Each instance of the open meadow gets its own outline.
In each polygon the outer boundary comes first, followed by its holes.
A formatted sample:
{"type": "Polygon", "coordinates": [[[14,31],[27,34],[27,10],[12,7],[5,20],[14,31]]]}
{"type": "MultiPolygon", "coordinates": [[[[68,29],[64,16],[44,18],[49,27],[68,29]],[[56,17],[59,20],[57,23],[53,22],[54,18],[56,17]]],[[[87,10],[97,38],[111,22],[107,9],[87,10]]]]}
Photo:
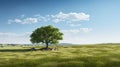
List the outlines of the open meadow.
{"type": "Polygon", "coordinates": [[[46,50],[42,51],[38,49],[42,47],[34,47],[39,50],[35,51],[28,50],[32,47],[26,47],[28,46],[24,47],[17,46],[9,47],[11,46],[7,47],[0,47],[0,67],[120,67],[120,45],[114,45],[116,44],[112,45],[89,45],[73,46],[61,46],[57,47],[57,50],[45,51],[46,50]]]}

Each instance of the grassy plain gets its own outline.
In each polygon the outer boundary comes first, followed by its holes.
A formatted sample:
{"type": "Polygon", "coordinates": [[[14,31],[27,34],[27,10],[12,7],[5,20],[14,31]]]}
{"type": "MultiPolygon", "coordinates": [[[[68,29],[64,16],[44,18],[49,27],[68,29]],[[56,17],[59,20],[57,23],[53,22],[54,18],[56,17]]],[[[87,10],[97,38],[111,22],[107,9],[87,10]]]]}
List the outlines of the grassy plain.
{"type": "MultiPolygon", "coordinates": [[[[120,45],[116,44],[118,45],[113,44],[115,45],[89,45],[73,46],[63,46],[57,47],[58,49],[56,50],[46,51],[42,51],[38,50],[36,51],[32,51],[28,50],[32,47],[20,47],[16,46],[12,47],[0,47],[0,67],[120,67],[120,45]]],[[[42,48],[40,47],[35,47],[38,48],[42,48]]]]}

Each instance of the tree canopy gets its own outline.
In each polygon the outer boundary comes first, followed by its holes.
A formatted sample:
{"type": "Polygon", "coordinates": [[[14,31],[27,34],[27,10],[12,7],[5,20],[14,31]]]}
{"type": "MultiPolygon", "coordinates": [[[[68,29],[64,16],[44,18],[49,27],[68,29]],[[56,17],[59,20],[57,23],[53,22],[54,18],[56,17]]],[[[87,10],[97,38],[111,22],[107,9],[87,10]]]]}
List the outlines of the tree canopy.
{"type": "Polygon", "coordinates": [[[60,42],[58,41],[63,39],[62,35],[63,35],[62,31],[61,33],[59,29],[54,27],[50,25],[47,26],[43,26],[39,28],[35,29],[35,31],[33,31],[33,33],[29,36],[31,37],[30,41],[33,43],[45,43],[46,44],[46,48],[48,48],[48,45],[51,44],[56,44],[60,42]]]}

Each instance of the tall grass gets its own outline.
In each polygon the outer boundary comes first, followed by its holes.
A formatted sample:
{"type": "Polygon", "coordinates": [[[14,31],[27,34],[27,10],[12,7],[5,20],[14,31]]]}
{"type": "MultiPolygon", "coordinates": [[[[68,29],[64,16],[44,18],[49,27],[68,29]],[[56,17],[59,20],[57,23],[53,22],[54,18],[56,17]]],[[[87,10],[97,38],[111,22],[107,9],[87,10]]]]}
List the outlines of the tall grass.
{"type": "Polygon", "coordinates": [[[72,46],[62,47],[58,47],[58,50],[46,51],[39,51],[41,50],[35,51],[25,51],[31,47],[25,47],[27,48],[20,47],[8,48],[9,47],[0,48],[0,67],[120,67],[120,45],[89,45],[91,46],[88,45],[84,46],[72,46]]]}

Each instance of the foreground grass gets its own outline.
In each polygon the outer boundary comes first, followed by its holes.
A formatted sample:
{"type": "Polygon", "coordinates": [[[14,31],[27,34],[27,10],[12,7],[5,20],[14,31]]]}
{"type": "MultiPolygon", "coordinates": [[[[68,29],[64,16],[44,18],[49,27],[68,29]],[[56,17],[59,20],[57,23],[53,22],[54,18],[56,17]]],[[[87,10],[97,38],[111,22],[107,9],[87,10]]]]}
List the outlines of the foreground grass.
{"type": "Polygon", "coordinates": [[[0,48],[0,67],[120,67],[120,45],[91,45],[89,46],[70,46],[62,47],[58,47],[58,50],[46,51],[39,51],[41,50],[35,51],[31,51],[27,50],[31,47],[6,47],[0,48]]]}

